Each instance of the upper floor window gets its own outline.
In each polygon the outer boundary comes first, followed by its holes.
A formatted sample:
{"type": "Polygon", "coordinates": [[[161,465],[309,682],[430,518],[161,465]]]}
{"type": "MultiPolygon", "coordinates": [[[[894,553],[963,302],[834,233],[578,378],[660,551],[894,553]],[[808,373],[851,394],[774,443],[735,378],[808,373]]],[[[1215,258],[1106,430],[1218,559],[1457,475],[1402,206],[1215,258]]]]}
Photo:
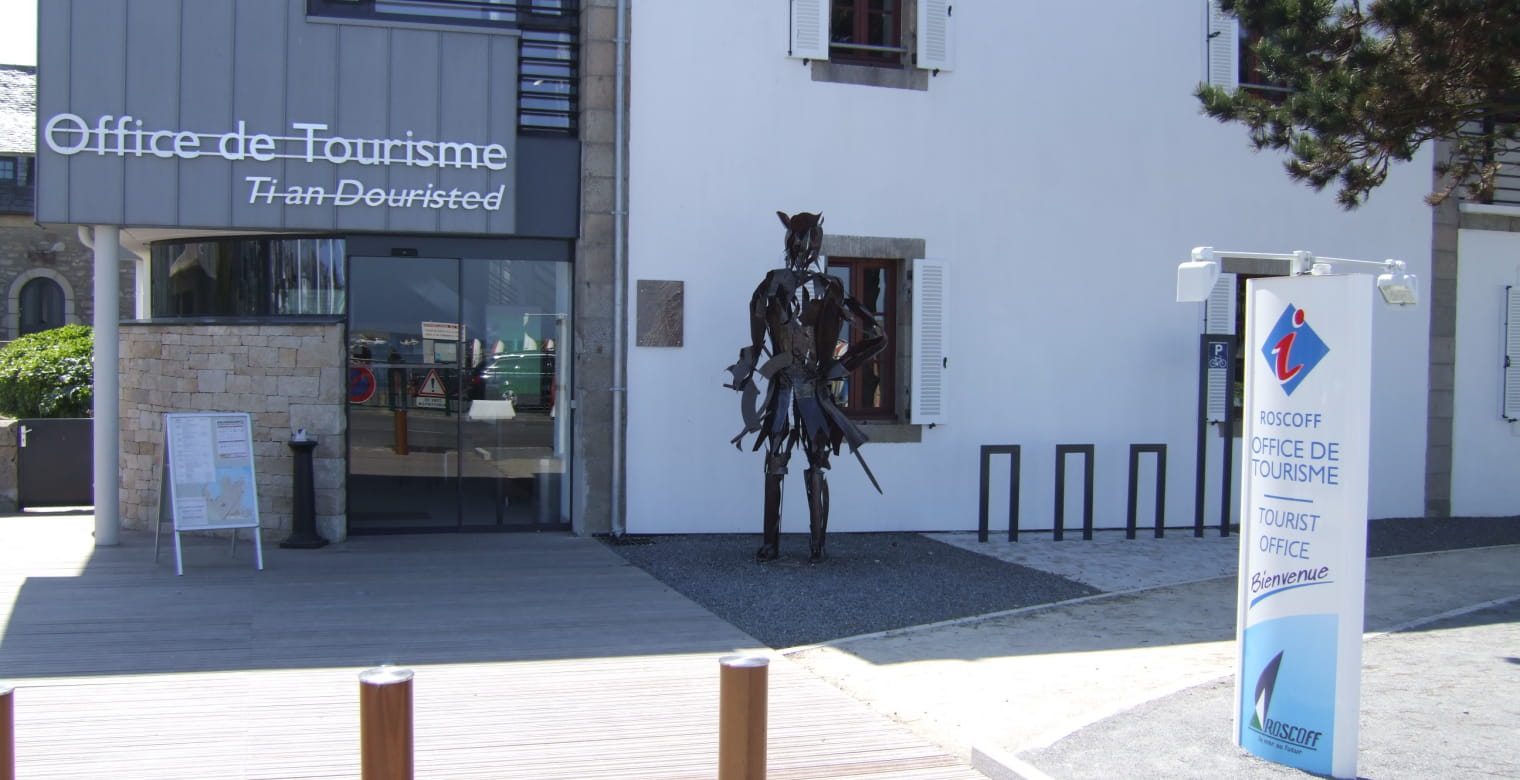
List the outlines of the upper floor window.
{"type": "Polygon", "coordinates": [[[829,56],[832,61],[879,65],[901,66],[903,59],[901,12],[900,0],[832,0],[830,23],[830,37],[829,56]]]}
{"type": "Polygon", "coordinates": [[[308,14],[314,16],[432,24],[452,24],[507,28],[519,30],[518,130],[574,135],[577,130],[578,98],[578,0],[307,0],[308,14]]]}
{"type": "Polygon", "coordinates": [[[1245,88],[1258,97],[1275,101],[1279,100],[1291,90],[1285,83],[1271,79],[1266,72],[1261,58],[1256,49],[1262,37],[1262,32],[1237,25],[1239,29],[1239,57],[1237,72],[1239,86],[1245,88]]]}
{"type": "Polygon", "coordinates": [[[1287,85],[1269,78],[1256,48],[1262,37],[1262,31],[1244,28],[1234,16],[1224,11],[1217,0],[1209,0],[1206,4],[1207,19],[1206,46],[1207,78],[1208,84],[1230,90],[1245,88],[1255,96],[1270,100],[1279,100],[1292,90],[1287,85]]]}
{"type": "Polygon", "coordinates": [[[789,0],[790,35],[787,55],[812,62],[813,80],[921,90],[927,89],[928,74],[951,70],[953,63],[953,3],[949,0],[789,0]]]}

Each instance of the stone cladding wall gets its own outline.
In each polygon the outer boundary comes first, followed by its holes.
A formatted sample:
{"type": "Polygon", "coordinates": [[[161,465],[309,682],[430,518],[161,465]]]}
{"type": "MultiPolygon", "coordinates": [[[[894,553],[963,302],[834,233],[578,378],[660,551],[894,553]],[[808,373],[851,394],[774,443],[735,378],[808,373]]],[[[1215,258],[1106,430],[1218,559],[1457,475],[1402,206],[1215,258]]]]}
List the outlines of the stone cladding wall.
{"type": "Polygon", "coordinates": [[[260,518],[266,539],[284,538],[291,532],[293,455],[287,443],[295,429],[303,428],[319,443],[313,454],[317,532],[332,542],[346,537],[346,511],[344,338],[342,323],[294,324],[163,324],[143,322],[121,324],[120,370],[121,521],[124,528],[152,530],[158,507],[165,412],[249,412],[251,419],[260,518]]]}

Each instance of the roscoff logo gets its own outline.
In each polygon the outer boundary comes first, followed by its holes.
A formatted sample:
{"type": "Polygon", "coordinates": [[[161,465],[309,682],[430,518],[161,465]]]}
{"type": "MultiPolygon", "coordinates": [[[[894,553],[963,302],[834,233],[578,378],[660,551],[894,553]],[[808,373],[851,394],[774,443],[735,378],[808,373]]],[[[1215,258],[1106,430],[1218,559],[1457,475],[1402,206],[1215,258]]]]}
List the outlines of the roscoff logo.
{"type": "Polygon", "coordinates": [[[1284,654],[1280,651],[1264,668],[1259,676],[1254,695],[1254,707],[1249,727],[1258,733],[1275,738],[1294,748],[1293,752],[1303,749],[1314,751],[1318,749],[1318,744],[1324,732],[1269,717],[1272,702],[1284,654]]]}
{"type": "Polygon", "coordinates": [[[1289,304],[1265,340],[1261,352],[1286,394],[1290,395],[1315,367],[1329,353],[1329,348],[1313,329],[1307,324],[1305,311],[1289,304]]]}
{"type": "Polygon", "coordinates": [[[1253,729],[1261,731],[1267,719],[1267,715],[1270,705],[1282,659],[1283,653],[1279,652],[1266,666],[1259,676],[1254,695],[1254,707],[1253,716],[1250,724],[1253,729]]]}

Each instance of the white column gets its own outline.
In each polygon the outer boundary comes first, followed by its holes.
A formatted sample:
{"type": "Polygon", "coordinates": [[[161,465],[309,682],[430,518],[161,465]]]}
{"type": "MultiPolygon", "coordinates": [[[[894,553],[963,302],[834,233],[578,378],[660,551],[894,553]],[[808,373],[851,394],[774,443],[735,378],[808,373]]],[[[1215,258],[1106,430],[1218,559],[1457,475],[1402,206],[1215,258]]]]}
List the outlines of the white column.
{"type": "Polygon", "coordinates": [[[97,225],[94,229],[94,316],[93,455],[95,534],[95,546],[113,546],[119,544],[119,437],[120,407],[119,376],[119,227],[97,225]]]}

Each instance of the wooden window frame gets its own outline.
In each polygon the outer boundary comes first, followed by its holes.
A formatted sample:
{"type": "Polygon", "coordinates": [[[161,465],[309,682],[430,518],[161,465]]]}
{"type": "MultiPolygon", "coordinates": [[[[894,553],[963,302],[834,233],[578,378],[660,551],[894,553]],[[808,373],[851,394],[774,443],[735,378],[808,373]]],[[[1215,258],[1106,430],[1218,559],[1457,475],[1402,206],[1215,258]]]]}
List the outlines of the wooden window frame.
{"type": "Polygon", "coordinates": [[[1237,25],[1239,30],[1238,67],[1237,77],[1238,86],[1258,98],[1276,103],[1280,103],[1292,89],[1284,84],[1273,82],[1266,78],[1260,57],[1255,50],[1262,37],[1261,30],[1249,30],[1242,25],[1237,25]]]}
{"type": "MultiPolygon", "coordinates": [[[[898,420],[898,365],[897,344],[899,280],[903,260],[892,258],[828,257],[828,272],[844,281],[850,294],[858,300],[868,271],[879,271],[884,282],[884,288],[880,297],[885,309],[878,312],[862,301],[881,324],[887,337],[887,345],[877,357],[856,369],[849,377],[842,409],[849,418],[864,420],[898,420]],[[865,406],[864,394],[866,371],[873,366],[878,368],[876,393],[881,405],[865,406]]],[[[849,342],[854,343],[859,337],[858,329],[851,328],[849,342]]]]}
{"type": "Polygon", "coordinates": [[[904,67],[906,51],[903,47],[903,28],[906,17],[903,0],[891,0],[893,7],[889,10],[871,9],[872,0],[830,0],[830,37],[829,58],[834,62],[885,67],[904,67]],[[840,46],[835,40],[840,33],[834,26],[834,20],[849,12],[853,13],[854,22],[847,42],[864,45],[890,47],[890,50],[864,50],[840,46]],[[890,21],[892,34],[890,41],[874,41],[870,39],[872,17],[887,17],[890,21]]]}

